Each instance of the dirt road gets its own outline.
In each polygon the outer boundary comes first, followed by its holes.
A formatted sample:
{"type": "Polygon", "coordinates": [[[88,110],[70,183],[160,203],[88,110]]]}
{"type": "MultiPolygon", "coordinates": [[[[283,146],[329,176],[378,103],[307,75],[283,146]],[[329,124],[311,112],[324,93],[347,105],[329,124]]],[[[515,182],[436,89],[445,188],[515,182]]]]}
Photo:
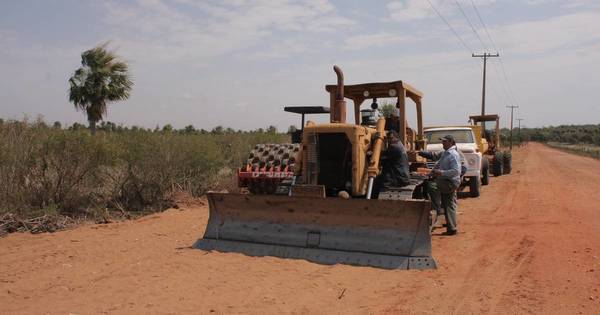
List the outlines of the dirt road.
{"type": "Polygon", "coordinates": [[[459,235],[451,237],[433,235],[433,252],[439,266],[437,270],[415,271],[394,271],[341,265],[329,266],[310,263],[305,261],[247,257],[239,254],[209,253],[188,248],[202,233],[208,216],[206,205],[189,205],[133,221],[103,225],[86,226],[53,234],[12,234],[0,240],[0,314],[181,313],[398,313],[508,314],[519,313],[600,314],[600,161],[568,154],[535,143],[513,152],[514,167],[511,175],[491,179],[491,185],[483,187],[481,198],[459,200],[459,235]]]}

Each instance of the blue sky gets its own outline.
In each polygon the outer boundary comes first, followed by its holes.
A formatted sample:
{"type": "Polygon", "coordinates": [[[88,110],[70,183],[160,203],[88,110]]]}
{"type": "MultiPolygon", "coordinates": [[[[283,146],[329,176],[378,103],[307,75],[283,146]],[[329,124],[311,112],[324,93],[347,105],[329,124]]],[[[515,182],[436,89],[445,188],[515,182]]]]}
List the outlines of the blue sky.
{"type": "Polygon", "coordinates": [[[42,116],[49,122],[86,123],[85,115],[74,110],[67,98],[67,79],[79,65],[81,52],[109,40],[110,49],[129,62],[135,85],[131,99],[109,105],[107,120],[127,125],[162,126],[169,123],[179,128],[189,124],[207,129],[220,125],[242,129],[253,129],[273,124],[282,129],[299,122],[298,117],[281,109],[288,105],[329,105],[324,85],[336,82],[332,67],[335,63],[344,70],[347,83],[404,80],[424,92],[425,125],[464,124],[468,115],[480,112],[481,92],[481,61],[470,53],[499,52],[503,60],[489,59],[486,112],[501,114],[504,126],[508,124],[509,111],[505,105],[519,105],[516,115],[528,126],[593,123],[600,123],[600,2],[588,0],[561,1],[557,0],[429,0],[458,34],[459,39],[435,12],[427,0],[385,1],[260,1],[241,0],[203,1],[181,0],[95,1],[0,1],[0,118],[8,119],[42,116]],[[476,7],[487,28],[487,33],[476,14],[476,7]]]}

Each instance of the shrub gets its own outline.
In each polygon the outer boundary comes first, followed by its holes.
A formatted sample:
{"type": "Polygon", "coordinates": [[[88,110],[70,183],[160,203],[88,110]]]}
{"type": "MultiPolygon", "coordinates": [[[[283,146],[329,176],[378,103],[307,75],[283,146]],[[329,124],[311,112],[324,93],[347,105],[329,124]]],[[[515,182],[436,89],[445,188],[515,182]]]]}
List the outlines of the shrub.
{"type": "Polygon", "coordinates": [[[155,132],[139,128],[99,128],[95,136],[91,136],[88,130],[79,126],[63,129],[49,127],[41,121],[31,123],[24,121],[2,121],[0,129],[0,214],[10,212],[24,218],[38,217],[44,215],[54,216],[58,214],[74,217],[93,217],[110,209],[139,212],[160,210],[172,204],[174,192],[185,191],[198,197],[213,187],[232,186],[233,171],[244,163],[251,148],[258,143],[286,142],[289,138],[285,134],[258,132],[233,132],[205,133],[187,128],[187,132],[170,132],[171,128],[155,132]]]}

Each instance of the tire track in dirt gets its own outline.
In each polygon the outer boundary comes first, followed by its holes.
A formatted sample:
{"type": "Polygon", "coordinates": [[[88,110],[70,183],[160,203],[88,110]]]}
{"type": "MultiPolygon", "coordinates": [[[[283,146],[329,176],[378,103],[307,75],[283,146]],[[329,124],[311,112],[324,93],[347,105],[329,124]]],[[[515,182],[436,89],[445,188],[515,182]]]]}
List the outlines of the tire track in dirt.
{"type": "MultiPolygon", "coordinates": [[[[521,271],[523,263],[529,260],[533,252],[534,242],[531,236],[514,233],[513,222],[517,222],[518,208],[518,193],[524,185],[522,180],[526,174],[510,175],[512,181],[507,181],[507,176],[496,178],[494,183],[500,191],[502,197],[497,200],[498,206],[493,207],[485,213],[486,218],[483,222],[490,227],[478,237],[479,245],[475,252],[479,256],[468,271],[461,287],[455,294],[449,297],[448,304],[455,303],[452,314],[477,313],[487,313],[494,312],[503,294],[510,289],[510,285],[521,271]],[[498,235],[502,235],[504,242],[491,242],[498,235]],[[506,244],[512,244],[507,248],[506,244]],[[473,297],[479,298],[473,301],[473,297]],[[498,278],[498,274],[503,276],[498,278]]],[[[521,164],[525,162],[515,158],[515,164],[521,164]]],[[[520,172],[520,168],[516,167],[515,173],[520,172]]]]}
{"type": "MultiPolygon", "coordinates": [[[[520,230],[514,230],[513,233],[526,232],[535,245],[531,248],[530,255],[520,266],[523,271],[516,274],[517,281],[513,285],[509,285],[507,290],[499,300],[496,308],[491,309],[492,313],[515,312],[539,312],[543,310],[556,313],[577,311],[587,313],[586,306],[590,301],[581,288],[589,289],[594,288],[590,281],[575,292],[567,287],[561,289],[561,282],[568,284],[574,277],[580,277],[568,263],[572,250],[588,242],[590,236],[597,235],[589,240],[598,244],[598,231],[581,225],[581,218],[586,215],[586,206],[581,207],[578,201],[584,199],[580,190],[573,190],[568,186],[577,187],[581,185],[570,185],[573,172],[581,172],[581,168],[572,168],[573,165],[581,165],[580,157],[559,153],[538,144],[532,144],[537,152],[525,165],[529,174],[525,177],[523,189],[519,189],[517,200],[521,202],[518,210],[521,214],[510,219],[519,223],[520,230]],[[556,308],[547,299],[555,298],[557,294],[566,295],[565,300],[576,301],[556,308]]],[[[600,174],[591,174],[586,175],[596,181],[600,178],[600,174]]],[[[576,264],[584,264],[580,259],[575,259],[576,264]]],[[[590,162],[600,164],[597,160],[590,162]]]]}
{"type": "MultiPolygon", "coordinates": [[[[529,236],[525,236],[521,240],[517,249],[510,255],[513,259],[509,265],[509,268],[512,268],[512,272],[509,272],[498,288],[497,294],[493,296],[490,302],[491,306],[487,313],[511,313],[510,309],[506,310],[502,310],[507,305],[513,304],[513,297],[518,295],[522,292],[521,297],[526,298],[531,301],[536,300],[533,296],[535,293],[535,287],[526,290],[522,287],[527,278],[527,268],[522,265],[530,265],[533,259],[535,241],[529,236]]],[[[534,310],[529,306],[519,311],[533,312],[534,310]]]]}
{"type": "MultiPolygon", "coordinates": [[[[565,198],[565,193],[571,193],[573,199],[583,199],[580,191],[565,191],[564,183],[556,179],[567,178],[572,170],[562,168],[561,159],[575,159],[569,166],[577,165],[579,157],[556,155],[557,159],[541,145],[533,144],[533,149],[517,150],[514,174],[495,179],[479,200],[464,200],[460,207],[466,206],[468,212],[481,207],[486,209],[466,218],[467,227],[465,236],[472,242],[477,243],[470,252],[469,268],[463,269],[458,264],[453,270],[460,279],[460,285],[455,285],[450,289],[453,293],[440,295],[439,309],[450,310],[453,314],[474,313],[538,313],[542,310],[561,313],[567,311],[589,312],[589,297],[580,292],[574,294],[571,287],[561,288],[560,281],[574,281],[568,266],[570,260],[575,267],[585,265],[580,259],[566,259],[572,248],[583,247],[577,243],[591,235],[597,235],[592,240],[598,240],[598,230],[581,228],[581,213],[571,198],[565,198]],[[578,301],[579,305],[556,306],[552,301],[558,295],[566,293],[570,295],[569,299],[578,301]],[[488,198],[490,193],[494,195],[495,200],[488,198]],[[470,233],[477,234],[472,238],[468,238],[470,233]],[[573,236],[579,233],[582,237],[573,236]]],[[[579,280],[587,283],[583,287],[594,292],[594,280],[588,281],[579,280]]],[[[592,179],[599,180],[600,174],[587,174],[592,179]]],[[[565,183],[578,188],[576,183],[565,183]]]]}

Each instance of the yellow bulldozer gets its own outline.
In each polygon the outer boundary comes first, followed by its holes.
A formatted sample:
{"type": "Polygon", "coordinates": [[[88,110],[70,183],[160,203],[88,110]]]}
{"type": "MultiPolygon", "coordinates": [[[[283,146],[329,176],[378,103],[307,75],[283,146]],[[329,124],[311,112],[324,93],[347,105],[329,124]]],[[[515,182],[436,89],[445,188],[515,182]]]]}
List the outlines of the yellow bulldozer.
{"type": "MultiPolygon", "coordinates": [[[[247,194],[219,193],[208,193],[209,219],[203,238],[194,243],[195,248],[228,252],[238,252],[253,256],[269,256],[302,259],[325,264],[337,263],[395,269],[425,269],[437,267],[431,253],[431,237],[430,230],[432,219],[431,203],[424,198],[426,176],[417,171],[425,165],[425,160],[416,153],[425,147],[422,116],[422,93],[403,81],[344,85],[343,73],[339,67],[334,66],[338,84],[325,86],[330,96],[330,108],[323,107],[316,112],[329,113],[330,123],[318,124],[308,120],[296,138],[302,140],[299,145],[278,145],[288,154],[278,162],[269,158],[272,154],[259,152],[264,145],[253,151],[246,166],[242,167],[238,175],[248,185],[261,184],[255,187],[275,184],[279,186],[271,189],[252,189],[247,194]],[[380,161],[387,144],[385,140],[390,129],[396,131],[407,150],[411,174],[410,185],[402,187],[386,187],[379,192],[378,199],[373,199],[374,180],[381,172],[380,161]],[[396,100],[397,114],[387,119],[378,115],[377,100],[391,97],[396,100]],[[408,127],[406,113],[407,98],[416,104],[417,130],[408,127]],[[346,98],[354,102],[354,124],[346,121],[346,98]],[[361,109],[361,105],[368,99],[373,99],[371,109],[361,109]]],[[[314,107],[302,110],[285,109],[289,111],[301,113],[314,112],[314,107]]]]}

